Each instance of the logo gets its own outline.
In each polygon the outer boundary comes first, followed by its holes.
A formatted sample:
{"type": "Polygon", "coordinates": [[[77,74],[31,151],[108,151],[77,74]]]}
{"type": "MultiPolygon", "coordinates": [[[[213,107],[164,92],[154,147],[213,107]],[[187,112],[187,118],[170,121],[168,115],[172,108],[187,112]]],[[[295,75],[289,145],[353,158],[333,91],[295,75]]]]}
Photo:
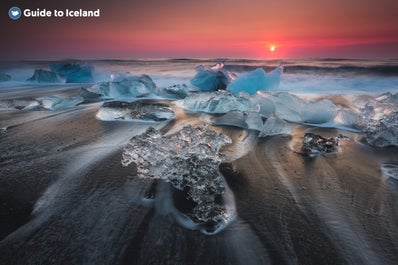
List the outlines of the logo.
{"type": "Polygon", "coordinates": [[[16,20],[20,18],[21,16],[21,12],[20,8],[16,7],[11,7],[13,8],[10,8],[8,13],[10,18],[14,20],[16,20]]]}

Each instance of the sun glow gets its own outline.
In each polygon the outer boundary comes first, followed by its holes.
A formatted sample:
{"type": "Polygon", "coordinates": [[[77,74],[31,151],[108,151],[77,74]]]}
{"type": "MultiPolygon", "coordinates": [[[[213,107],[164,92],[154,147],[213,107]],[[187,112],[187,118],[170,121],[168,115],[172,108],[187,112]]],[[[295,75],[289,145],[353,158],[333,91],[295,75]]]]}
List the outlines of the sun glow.
{"type": "Polygon", "coordinates": [[[275,45],[271,45],[269,48],[270,51],[273,52],[276,50],[276,46],[275,45]]]}

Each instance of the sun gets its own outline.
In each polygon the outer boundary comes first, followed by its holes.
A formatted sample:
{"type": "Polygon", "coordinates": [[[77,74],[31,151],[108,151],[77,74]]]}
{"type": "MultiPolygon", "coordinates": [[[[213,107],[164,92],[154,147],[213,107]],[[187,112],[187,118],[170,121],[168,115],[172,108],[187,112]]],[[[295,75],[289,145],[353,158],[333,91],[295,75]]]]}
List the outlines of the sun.
{"type": "Polygon", "coordinates": [[[273,52],[276,50],[276,46],[275,45],[271,45],[269,48],[270,51],[273,52]]]}

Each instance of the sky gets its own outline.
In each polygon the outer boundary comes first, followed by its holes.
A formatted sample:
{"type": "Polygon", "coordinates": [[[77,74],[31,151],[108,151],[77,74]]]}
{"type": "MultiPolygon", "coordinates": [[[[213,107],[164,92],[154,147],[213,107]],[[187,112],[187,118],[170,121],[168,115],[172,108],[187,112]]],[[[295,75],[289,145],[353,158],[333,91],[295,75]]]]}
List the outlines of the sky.
{"type": "Polygon", "coordinates": [[[398,1],[394,0],[221,0],[133,0],[92,1],[88,0],[50,1],[6,1],[0,2],[0,60],[17,59],[123,59],[146,58],[256,58],[260,59],[277,58],[398,58],[398,1]],[[10,19],[7,12],[13,5],[23,9],[70,10],[100,10],[100,18],[42,18],[22,17],[17,20],[10,19]],[[271,46],[275,47],[274,51],[269,50],[271,46]]]}

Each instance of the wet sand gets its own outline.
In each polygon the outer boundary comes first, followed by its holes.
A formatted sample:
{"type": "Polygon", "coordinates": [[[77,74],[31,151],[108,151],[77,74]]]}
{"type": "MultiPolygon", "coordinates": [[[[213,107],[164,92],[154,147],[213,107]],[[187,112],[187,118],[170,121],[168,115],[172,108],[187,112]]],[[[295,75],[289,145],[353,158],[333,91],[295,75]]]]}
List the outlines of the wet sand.
{"type": "MultiPolygon", "coordinates": [[[[0,264],[303,264],[398,264],[398,181],[383,175],[380,169],[381,162],[398,161],[398,148],[374,148],[361,144],[356,134],[330,129],[317,129],[296,124],[292,136],[275,136],[257,140],[256,133],[226,126],[214,127],[232,138],[233,144],[222,149],[229,159],[219,167],[234,194],[237,210],[237,220],[220,233],[213,236],[207,236],[180,226],[173,219],[166,208],[171,206],[161,201],[144,202],[144,194],[151,189],[152,181],[135,178],[135,166],[123,167],[120,162],[122,150],[130,138],[145,131],[151,125],[125,122],[108,122],[96,120],[95,114],[100,105],[96,103],[60,111],[0,111],[0,127],[9,127],[0,137],[0,264]],[[296,152],[304,132],[313,132],[329,137],[342,133],[350,138],[340,141],[338,154],[310,158],[296,152]]],[[[164,134],[173,133],[187,124],[201,124],[201,115],[178,111],[175,121],[157,126],[164,134]]]]}

